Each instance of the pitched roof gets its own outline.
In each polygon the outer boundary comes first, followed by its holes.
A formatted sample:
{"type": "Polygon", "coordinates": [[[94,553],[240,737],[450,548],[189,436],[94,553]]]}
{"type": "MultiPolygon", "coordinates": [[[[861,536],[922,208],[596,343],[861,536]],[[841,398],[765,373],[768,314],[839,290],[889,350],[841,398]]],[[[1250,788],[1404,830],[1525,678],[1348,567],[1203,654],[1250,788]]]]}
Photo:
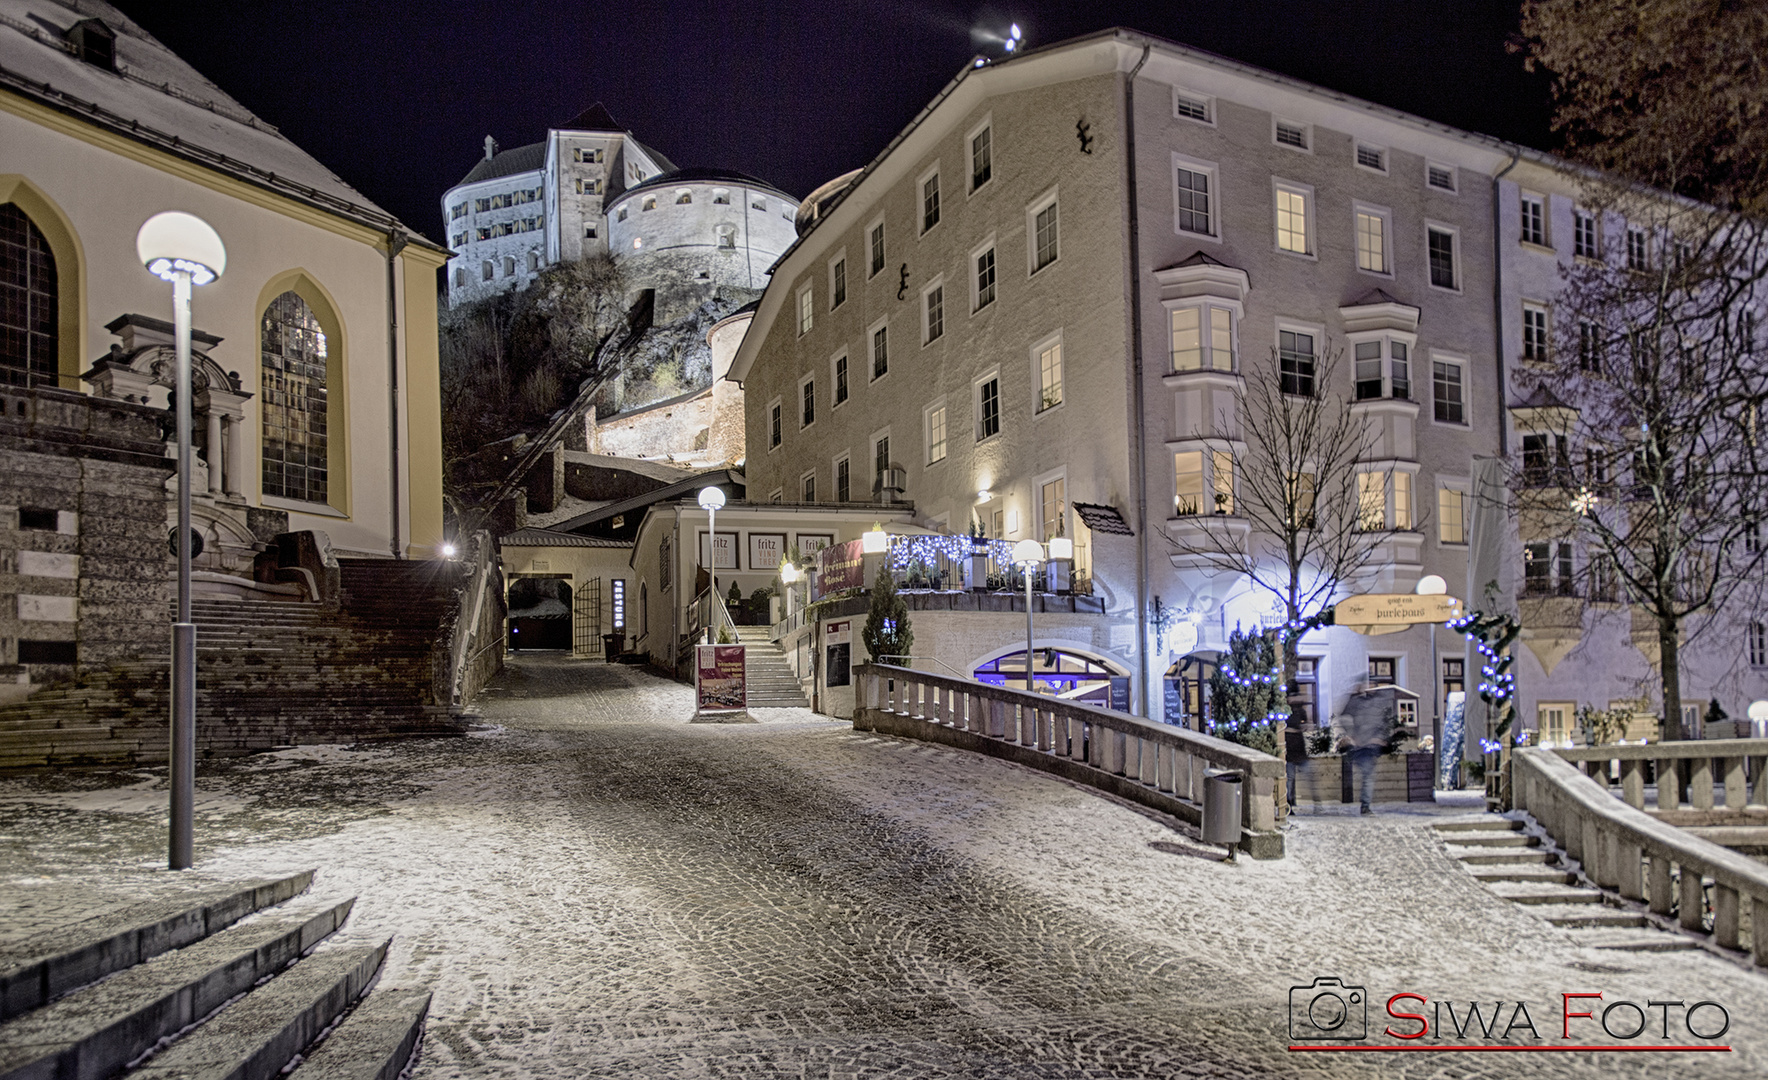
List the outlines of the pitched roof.
{"type": "Polygon", "coordinates": [[[1349,306],[1373,306],[1383,304],[1400,304],[1408,306],[1381,288],[1376,287],[1354,300],[1349,306]]]}
{"type": "MultiPolygon", "coordinates": [[[[78,9],[54,0],[0,0],[0,90],[33,100],[133,140],[379,230],[405,226],[219,88],[120,11],[101,0],[78,0],[78,9]],[[114,71],[79,58],[66,47],[65,33],[78,22],[97,17],[116,33],[114,71]]],[[[414,233],[411,241],[436,247],[414,233]]]]}
{"type": "Polygon", "coordinates": [[[621,132],[625,130],[612,116],[610,112],[598,101],[567,122],[558,127],[562,130],[621,132]]]}
{"type": "Polygon", "coordinates": [[[542,528],[527,527],[499,538],[500,545],[507,547],[519,546],[526,547],[570,547],[628,549],[633,546],[631,542],[598,537],[593,537],[542,528]]]}
{"type": "Polygon", "coordinates": [[[490,159],[482,158],[456,186],[463,185],[520,173],[540,170],[544,166],[546,155],[546,143],[539,142],[498,152],[490,159]]]}

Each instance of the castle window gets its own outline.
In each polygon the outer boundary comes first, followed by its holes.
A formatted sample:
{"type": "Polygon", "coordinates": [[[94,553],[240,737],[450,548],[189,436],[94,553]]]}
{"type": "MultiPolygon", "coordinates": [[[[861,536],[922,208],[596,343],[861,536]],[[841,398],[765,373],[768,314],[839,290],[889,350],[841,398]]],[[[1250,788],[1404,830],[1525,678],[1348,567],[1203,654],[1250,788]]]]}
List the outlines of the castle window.
{"type": "Polygon", "coordinates": [[[482,280],[489,281],[493,279],[494,275],[494,264],[488,260],[482,261],[482,280]]]}
{"type": "Polygon", "coordinates": [[[730,201],[730,196],[728,190],[722,189],[714,189],[713,200],[713,205],[729,205],[730,201]]]}
{"type": "Polygon", "coordinates": [[[735,227],[728,224],[723,224],[716,227],[715,231],[717,240],[717,248],[725,250],[733,250],[735,245],[735,227]]]}
{"type": "Polygon", "coordinates": [[[650,211],[655,209],[657,204],[655,196],[648,196],[644,198],[641,208],[644,211],[650,211]]]}
{"type": "Polygon", "coordinates": [[[59,296],[57,267],[45,237],[27,215],[14,203],[0,204],[0,384],[27,386],[35,384],[55,385],[59,367],[59,296]]]}
{"type": "Polygon", "coordinates": [[[585,227],[585,239],[596,239],[598,236],[598,227],[592,224],[585,227]]]}
{"type": "Polygon", "coordinates": [[[751,202],[752,209],[763,212],[767,211],[767,202],[765,198],[756,198],[751,202]]]}
{"type": "Polygon", "coordinates": [[[617,215],[617,220],[622,221],[627,220],[627,208],[623,206],[619,208],[617,215]]]}
{"type": "Polygon", "coordinates": [[[503,272],[506,277],[513,276],[516,271],[516,260],[512,257],[507,256],[503,258],[503,272]]]}
{"type": "Polygon", "coordinates": [[[676,204],[680,205],[692,203],[691,191],[683,190],[677,193],[676,204]]]}
{"type": "Polygon", "coordinates": [[[299,295],[291,291],[280,294],[266,309],[262,317],[260,407],[263,419],[262,482],[264,495],[321,503],[327,502],[327,379],[328,339],[313,311],[299,295]]]}

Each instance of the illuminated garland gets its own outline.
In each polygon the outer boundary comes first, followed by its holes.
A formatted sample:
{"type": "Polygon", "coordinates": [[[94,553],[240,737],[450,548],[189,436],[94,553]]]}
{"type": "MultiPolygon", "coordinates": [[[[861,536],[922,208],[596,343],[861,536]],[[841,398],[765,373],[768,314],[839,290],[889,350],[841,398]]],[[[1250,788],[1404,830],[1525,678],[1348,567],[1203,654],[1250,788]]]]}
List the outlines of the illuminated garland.
{"type": "MultiPolygon", "coordinates": [[[[889,549],[890,567],[893,572],[904,572],[916,561],[930,567],[941,557],[953,563],[961,563],[972,555],[977,542],[967,535],[891,535],[889,549]]],[[[1002,567],[1012,563],[1012,545],[1009,541],[989,539],[982,541],[988,556],[1002,567]]]]}
{"type": "MultiPolygon", "coordinates": [[[[1495,733],[1501,741],[1510,730],[1514,717],[1515,675],[1509,670],[1514,660],[1509,650],[1520,633],[1521,625],[1515,616],[1501,613],[1493,614],[1471,612],[1446,624],[1450,629],[1462,633],[1482,656],[1481,681],[1476,687],[1481,699],[1498,711],[1498,718],[1495,733]]],[[[1512,745],[1522,745],[1527,742],[1525,733],[1517,736],[1512,745]]]]}

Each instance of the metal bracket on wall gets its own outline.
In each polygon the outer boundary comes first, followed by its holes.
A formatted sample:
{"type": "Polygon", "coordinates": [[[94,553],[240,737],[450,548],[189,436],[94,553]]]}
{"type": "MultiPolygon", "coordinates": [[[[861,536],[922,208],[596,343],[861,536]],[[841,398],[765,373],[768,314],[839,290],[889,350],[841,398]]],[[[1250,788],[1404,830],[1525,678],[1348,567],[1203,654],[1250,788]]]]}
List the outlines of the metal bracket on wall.
{"type": "Polygon", "coordinates": [[[1081,152],[1091,155],[1094,138],[1090,134],[1090,125],[1083,119],[1079,119],[1076,125],[1077,136],[1079,140],[1081,152]]]}
{"type": "Polygon", "coordinates": [[[897,299],[900,301],[904,299],[906,291],[909,285],[909,269],[906,262],[901,265],[899,287],[897,295],[897,299]]]}

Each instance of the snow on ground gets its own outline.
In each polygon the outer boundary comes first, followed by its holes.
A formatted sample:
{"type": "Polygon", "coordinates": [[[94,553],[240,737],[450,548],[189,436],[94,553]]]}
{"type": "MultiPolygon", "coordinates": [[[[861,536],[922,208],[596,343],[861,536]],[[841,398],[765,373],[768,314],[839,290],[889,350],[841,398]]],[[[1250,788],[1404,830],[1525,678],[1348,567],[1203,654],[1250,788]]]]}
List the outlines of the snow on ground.
{"type": "Polygon", "coordinates": [[[523,656],[481,701],[491,729],[475,737],[356,748],[308,746],[200,769],[199,868],[172,876],[162,866],[164,770],[0,780],[0,927],[36,927],[201,882],[318,866],[318,894],[360,896],[346,936],[394,939],[382,986],[426,986],[436,993],[418,1077],[591,1077],[1648,1076],[1686,1064],[1647,1054],[1295,1054],[1287,1051],[1289,989],[1324,974],[1369,987],[1371,1036],[1381,1033],[1387,996],[1404,990],[1457,1002],[1525,999],[1544,1042],[1559,1042],[1561,992],[1600,991],[1632,1000],[1719,1000],[1732,1012],[1731,1053],[1703,1055],[1693,1066],[1710,1076],[1762,1076],[1768,977],[1703,953],[1643,954],[1594,951],[1476,883],[1427,831],[1437,808],[1387,807],[1373,819],[1303,810],[1284,861],[1225,864],[1188,829],[1029,769],[934,746],[860,733],[802,710],[762,710],[755,725],[689,725],[691,691],[625,667],[523,656]]]}

